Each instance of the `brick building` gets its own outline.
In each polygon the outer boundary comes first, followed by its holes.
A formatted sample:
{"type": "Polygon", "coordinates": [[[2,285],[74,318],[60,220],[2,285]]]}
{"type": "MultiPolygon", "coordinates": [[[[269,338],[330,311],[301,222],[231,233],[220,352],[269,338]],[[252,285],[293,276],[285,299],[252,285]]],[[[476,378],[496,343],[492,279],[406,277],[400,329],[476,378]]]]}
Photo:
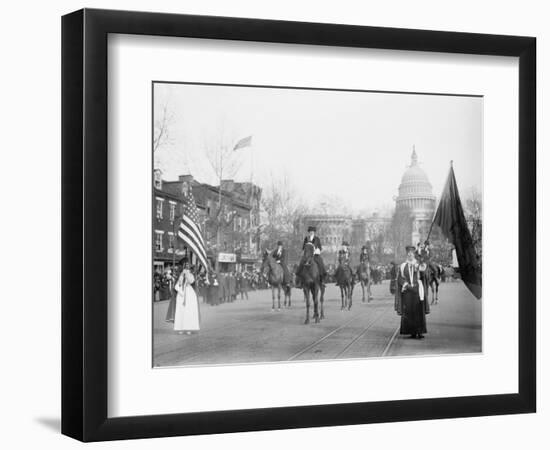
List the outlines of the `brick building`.
{"type": "MultiPolygon", "coordinates": [[[[212,265],[223,271],[235,270],[257,263],[259,256],[259,249],[257,240],[261,194],[261,188],[251,183],[243,183],[223,179],[221,187],[198,182],[192,175],[181,175],[176,181],[166,181],[161,179],[161,174],[157,171],[155,175],[154,247],[156,264],[160,266],[162,262],[169,260],[174,253],[168,250],[173,243],[173,234],[177,229],[182,212],[182,192],[191,190],[197,205],[200,223],[207,250],[207,255],[212,265]]],[[[181,240],[177,239],[175,246],[175,256],[186,254],[181,240]]]]}
{"type": "Polygon", "coordinates": [[[182,240],[177,238],[177,233],[180,220],[183,213],[183,203],[181,190],[166,189],[165,183],[162,179],[162,174],[158,169],[154,173],[153,202],[153,251],[154,265],[155,269],[161,271],[166,267],[178,262],[186,255],[186,249],[182,240]]]}

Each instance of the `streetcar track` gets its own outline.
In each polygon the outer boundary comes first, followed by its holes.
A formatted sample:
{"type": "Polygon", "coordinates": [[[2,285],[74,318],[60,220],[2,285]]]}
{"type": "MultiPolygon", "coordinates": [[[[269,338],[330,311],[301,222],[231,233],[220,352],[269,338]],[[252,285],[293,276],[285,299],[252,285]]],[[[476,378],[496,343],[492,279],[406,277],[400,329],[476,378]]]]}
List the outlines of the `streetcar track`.
{"type": "MultiPolygon", "coordinates": [[[[275,318],[279,315],[272,311],[261,316],[242,320],[232,325],[218,327],[196,335],[186,336],[186,341],[194,340],[206,334],[210,335],[217,332],[230,330],[252,322],[260,322],[271,318],[275,318]]],[[[354,321],[363,318],[367,314],[373,311],[369,307],[366,311],[353,317],[341,325],[314,342],[303,349],[299,352],[291,356],[287,361],[292,361],[294,360],[312,348],[321,343],[337,332],[343,329],[354,321]]],[[[194,352],[180,359],[178,364],[186,364],[202,356],[204,352],[194,352]]],[[[155,359],[174,353],[181,351],[181,348],[176,348],[160,353],[155,353],[155,359]]],[[[368,325],[369,328],[377,322],[381,317],[387,313],[392,308],[388,308],[368,325]]],[[[158,365],[157,367],[164,367],[164,365],[158,365]]],[[[281,311],[285,311],[285,309],[281,309],[281,311]]],[[[348,347],[352,346],[348,344],[348,347]]],[[[361,334],[363,335],[365,331],[361,334]]],[[[358,339],[357,337],[354,341],[358,339]]]]}
{"type": "MultiPolygon", "coordinates": [[[[276,313],[281,312],[288,310],[292,310],[295,308],[281,308],[280,311],[275,311],[273,310],[267,313],[260,317],[253,317],[249,319],[245,319],[241,320],[237,323],[230,325],[213,328],[202,332],[198,334],[194,334],[190,336],[186,336],[186,341],[194,340],[202,336],[209,335],[215,332],[224,331],[230,330],[251,322],[259,322],[263,321],[272,317],[276,317],[276,313]]],[[[155,358],[156,358],[172,353],[176,352],[181,349],[174,349],[161,352],[155,352],[155,358]]],[[[335,298],[334,301],[339,302],[339,299],[335,298]]],[[[324,301],[331,300],[328,299],[324,301]]]]}
{"type": "Polygon", "coordinates": [[[361,333],[357,336],[350,342],[338,353],[333,357],[334,359],[338,358],[342,355],[354,344],[361,338],[383,317],[389,312],[387,311],[391,311],[391,308],[387,308],[376,318],[365,327],[361,333]]]}
{"type": "MultiPolygon", "coordinates": [[[[260,321],[270,317],[276,317],[272,314],[266,314],[263,318],[259,318],[249,319],[238,324],[226,327],[220,327],[214,330],[213,328],[210,332],[217,330],[225,330],[236,327],[241,324],[256,321],[260,321]]],[[[188,356],[184,356],[183,359],[179,359],[179,363],[186,363],[203,355],[203,352],[195,352],[188,356]]],[[[353,321],[365,315],[369,311],[365,311],[365,312],[357,316],[355,316],[327,335],[326,334],[325,338],[342,328],[353,321]]],[[[172,353],[178,352],[181,349],[174,349],[169,351],[156,355],[156,357],[163,356],[172,353]]],[[[195,335],[193,337],[197,337],[200,335],[195,335]]],[[[317,344],[320,341],[316,341],[317,344]]],[[[289,359],[289,361],[293,359],[289,359]]]]}
{"type": "Polygon", "coordinates": [[[384,350],[381,355],[381,357],[385,357],[387,354],[396,337],[400,330],[400,324],[395,330],[393,334],[387,344],[384,350]]]}
{"type": "MultiPolygon", "coordinates": [[[[378,323],[380,319],[386,315],[392,308],[387,308],[366,326],[362,332],[346,345],[346,347],[333,357],[329,359],[338,359],[343,354],[364,335],[373,326],[378,323]]],[[[337,328],[313,343],[309,345],[291,357],[286,361],[292,361],[328,338],[346,326],[354,320],[364,316],[366,312],[349,320],[337,328]]],[[[383,351],[380,355],[374,357],[385,357],[399,332],[401,326],[398,326],[389,339],[383,351]]],[[[203,355],[199,352],[193,354],[186,358],[180,361],[180,363],[188,363],[203,355]]]]}
{"type": "MultiPolygon", "coordinates": [[[[287,361],[292,361],[313,348],[344,328],[352,322],[360,318],[362,318],[370,311],[368,310],[363,313],[353,317],[344,323],[319,339],[312,343],[307,346],[287,359],[287,361]]],[[[383,314],[387,311],[385,310],[383,314]]]]}

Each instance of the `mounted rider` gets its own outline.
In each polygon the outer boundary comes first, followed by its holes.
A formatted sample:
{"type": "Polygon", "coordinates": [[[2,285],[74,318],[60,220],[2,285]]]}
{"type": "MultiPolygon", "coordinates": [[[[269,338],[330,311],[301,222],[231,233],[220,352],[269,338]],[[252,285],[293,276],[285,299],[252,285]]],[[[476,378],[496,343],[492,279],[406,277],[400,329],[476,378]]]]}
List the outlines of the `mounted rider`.
{"type": "MultiPolygon", "coordinates": [[[[320,239],[316,234],[316,227],[310,225],[307,230],[308,234],[304,239],[303,246],[304,251],[307,244],[312,244],[314,247],[314,254],[313,259],[317,265],[319,270],[321,281],[324,285],[327,272],[326,271],[323,260],[321,256],[322,247],[320,239]]],[[[296,271],[298,281],[299,277],[304,264],[304,260],[303,257],[296,271]]]]}
{"type": "Polygon", "coordinates": [[[280,265],[283,271],[283,284],[290,287],[290,281],[291,279],[287,264],[287,253],[282,241],[277,241],[277,248],[272,252],[272,256],[276,262],[276,263],[280,265]]]}
{"type": "Polygon", "coordinates": [[[439,265],[431,261],[431,248],[429,240],[427,240],[423,243],[418,242],[415,252],[415,257],[419,263],[423,264],[428,268],[438,275],[439,275],[441,270],[439,265]]]}
{"type": "Polygon", "coordinates": [[[416,247],[415,254],[416,259],[420,262],[421,261],[428,263],[429,263],[430,255],[430,243],[427,239],[424,243],[418,242],[416,247]]]}
{"type": "Polygon", "coordinates": [[[350,267],[351,257],[349,247],[349,243],[344,240],[340,249],[338,252],[338,266],[336,270],[336,279],[338,279],[338,274],[345,266],[350,267]]]}
{"type": "Polygon", "coordinates": [[[367,244],[362,246],[360,256],[360,263],[369,263],[371,255],[370,244],[368,241],[367,244]]]}
{"type": "Polygon", "coordinates": [[[347,241],[343,241],[341,249],[338,252],[338,262],[340,265],[344,264],[349,266],[350,260],[350,255],[349,244],[347,241]]]}

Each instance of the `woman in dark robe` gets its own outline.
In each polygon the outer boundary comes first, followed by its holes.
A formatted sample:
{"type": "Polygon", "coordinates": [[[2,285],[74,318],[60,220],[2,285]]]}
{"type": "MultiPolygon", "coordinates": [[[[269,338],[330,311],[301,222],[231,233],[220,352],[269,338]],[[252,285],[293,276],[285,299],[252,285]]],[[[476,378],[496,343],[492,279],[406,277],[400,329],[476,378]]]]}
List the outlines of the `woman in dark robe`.
{"type": "Polygon", "coordinates": [[[173,285],[174,285],[173,280],[172,273],[171,269],[166,269],[161,279],[160,288],[160,300],[167,300],[172,297],[173,285]]]}
{"type": "Polygon", "coordinates": [[[220,304],[220,289],[219,282],[216,271],[211,271],[207,276],[207,304],[214,306],[220,304]]]}
{"type": "Polygon", "coordinates": [[[429,306],[425,299],[426,289],[425,264],[418,264],[415,258],[415,246],[407,246],[407,260],[400,265],[397,276],[396,303],[397,312],[401,315],[401,321],[400,334],[419,339],[424,338],[423,334],[427,333],[426,322],[426,316],[429,312],[429,306]]]}
{"type": "Polygon", "coordinates": [[[175,284],[174,280],[177,280],[179,277],[179,272],[181,272],[181,264],[187,263],[187,258],[183,258],[180,262],[180,266],[174,268],[174,273],[169,269],[170,281],[170,302],[169,302],[166,314],[165,321],[173,323],[174,321],[176,306],[176,299],[177,293],[175,289],[175,284]]]}

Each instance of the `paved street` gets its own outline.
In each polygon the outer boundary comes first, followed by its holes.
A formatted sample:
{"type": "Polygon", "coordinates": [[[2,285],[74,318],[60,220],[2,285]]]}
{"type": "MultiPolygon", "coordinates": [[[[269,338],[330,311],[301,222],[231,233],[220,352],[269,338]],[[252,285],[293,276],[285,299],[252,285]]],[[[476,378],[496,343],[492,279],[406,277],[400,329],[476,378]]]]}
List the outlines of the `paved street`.
{"type": "Polygon", "coordinates": [[[354,290],[352,311],[341,311],[339,289],[333,284],[328,285],[325,297],[325,311],[326,319],[317,324],[304,325],[305,307],[302,290],[293,289],[292,308],[271,312],[271,290],[253,291],[249,293],[249,299],[213,306],[201,302],[201,330],[197,335],[179,335],[173,331],[172,325],[164,320],[169,301],[154,303],[154,366],[221,364],[345,358],[466,353],[481,351],[481,301],[474,298],[461,282],[448,282],[440,285],[439,305],[433,305],[431,313],[427,317],[428,334],[424,340],[409,339],[398,334],[399,317],[393,310],[393,300],[387,282],[372,287],[374,299],[369,303],[362,303],[360,286],[354,290]]]}

